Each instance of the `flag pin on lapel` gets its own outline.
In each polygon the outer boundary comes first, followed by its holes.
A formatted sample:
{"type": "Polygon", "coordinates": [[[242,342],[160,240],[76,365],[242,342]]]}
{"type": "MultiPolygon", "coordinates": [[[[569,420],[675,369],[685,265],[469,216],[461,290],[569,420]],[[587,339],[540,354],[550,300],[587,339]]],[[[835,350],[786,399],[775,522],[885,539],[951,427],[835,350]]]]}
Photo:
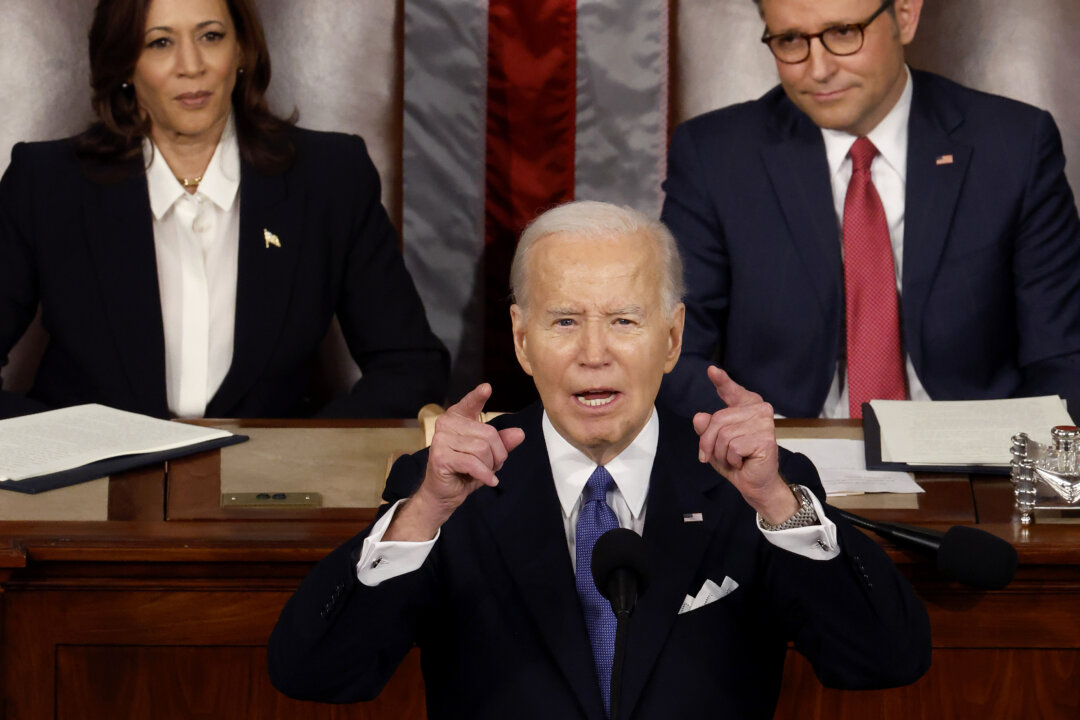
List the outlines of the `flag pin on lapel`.
{"type": "Polygon", "coordinates": [[[683,523],[702,522],[703,520],[703,514],[699,512],[692,513],[683,514],[683,523]]]}
{"type": "Polygon", "coordinates": [[[954,162],[954,158],[952,154],[945,154],[937,157],[935,164],[939,166],[944,165],[949,165],[954,162]]]}
{"type": "Polygon", "coordinates": [[[268,248],[272,246],[279,248],[281,247],[281,242],[275,234],[264,228],[264,233],[265,247],[268,248]]]}

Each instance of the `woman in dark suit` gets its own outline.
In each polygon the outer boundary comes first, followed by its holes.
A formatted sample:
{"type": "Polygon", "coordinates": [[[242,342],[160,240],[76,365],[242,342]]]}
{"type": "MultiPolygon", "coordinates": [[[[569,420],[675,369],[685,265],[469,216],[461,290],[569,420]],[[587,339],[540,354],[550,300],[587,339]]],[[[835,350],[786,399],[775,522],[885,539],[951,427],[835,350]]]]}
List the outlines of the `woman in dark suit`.
{"type": "Polygon", "coordinates": [[[448,354],[431,332],[420,301],[397,247],[397,236],[380,202],[379,177],[359,137],[303,130],[269,112],[264,95],[270,79],[270,64],[263,33],[251,0],[99,0],[90,34],[91,84],[98,121],[83,134],[66,140],[17,145],[0,186],[0,365],[40,307],[50,340],[28,396],[0,393],[0,417],[92,401],[156,416],[260,417],[305,415],[317,410],[305,397],[314,355],[335,314],[363,376],[350,393],[320,410],[327,415],[382,417],[412,416],[424,403],[444,400],[448,354]]]}

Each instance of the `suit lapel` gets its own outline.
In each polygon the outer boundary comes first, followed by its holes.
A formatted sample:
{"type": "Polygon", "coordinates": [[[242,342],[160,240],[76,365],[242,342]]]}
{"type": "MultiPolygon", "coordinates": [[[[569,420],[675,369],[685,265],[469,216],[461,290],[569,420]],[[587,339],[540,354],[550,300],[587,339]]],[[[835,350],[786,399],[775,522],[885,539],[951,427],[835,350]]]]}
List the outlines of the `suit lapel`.
{"type": "Polygon", "coordinates": [[[264,176],[246,163],[241,164],[239,248],[233,359],[229,371],[207,409],[207,416],[221,417],[230,416],[233,408],[261,374],[279,339],[289,303],[296,267],[303,250],[303,198],[301,193],[289,192],[289,172],[276,176],[264,176]],[[266,243],[265,231],[275,234],[280,246],[266,243]]]}
{"type": "Polygon", "coordinates": [[[843,278],[839,236],[823,139],[818,128],[784,99],[775,129],[780,140],[761,149],[761,156],[774,190],[775,196],[790,231],[790,236],[807,270],[807,275],[817,294],[822,311],[834,306],[837,298],[843,295],[843,278]]]}
{"type": "Polygon", "coordinates": [[[945,97],[933,92],[926,79],[913,71],[913,93],[909,127],[902,282],[904,338],[908,353],[918,369],[921,364],[921,342],[919,330],[927,298],[937,270],[951,225],[958,197],[971,158],[971,148],[951,139],[950,134],[963,121],[963,117],[945,97]]]}
{"type": "Polygon", "coordinates": [[[525,610],[533,620],[556,665],[566,678],[587,717],[603,718],[603,709],[590,646],[578,597],[557,495],[555,490],[540,423],[540,407],[536,406],[520,415],[526,435],[526,442],[514,451],[499,475],[503,480],[494,492],[477,497],[480,513],[490,528],[507,571],[519,588],[525,610]]]}
{"type": "Polygon", "coordinates": [[[151,213],[145,174],[140,166],[141,157],[130,163],[130,171],[122,181],[113,183],[89,183],[84,199],[85,233],[103,301],[103,310],[112,331],[112,340],[128,383],[132,409],[160,417],[168,416],[165,382],[164,338],[151,213]]]}
{"type": "Polygon", "coordinates": [[[665,413],[661,415],[660,436],[650,483],[643,538],[653,554],[655,571],[649,587],[640,599],[631,617],[623,676],[623,705],[626,717],[630,717],[677,617],[678,611],[702,562],[702,557],[716,528],[723,518],[723,509],[711,492],[725,480],[696,462],[696,445],[687,442],[678,432],[678,425],[687,422],[665,413]],[[701,513],[701,522],[685,522],[684,514],[701,513]]]}

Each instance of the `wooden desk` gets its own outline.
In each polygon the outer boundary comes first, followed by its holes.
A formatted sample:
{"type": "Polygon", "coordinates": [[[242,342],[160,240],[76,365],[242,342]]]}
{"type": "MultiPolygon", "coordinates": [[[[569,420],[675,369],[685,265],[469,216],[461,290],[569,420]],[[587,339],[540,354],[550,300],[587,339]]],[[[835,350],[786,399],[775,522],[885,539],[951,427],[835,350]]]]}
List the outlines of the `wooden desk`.
{"type": "MultiPolygon", "coordinates": [[[[1014,582],[1004,591],[983,592],[941,580],[929,560],[882,543],[926,604],[932,624],[933,656],[931,671],[913,686],[885,691],[861,692],[826,690],[815,679],[807,661],[791,650],[776,718],[926,718],[1030,719],[1080,717],[1080,525],[1040,524],[1022,529],[1013,514],[1013,491],[1007,477],[924,474],[917,479],[926,490],[917,510],[863,509],[854,511],[876,520],[908,523],[943,530],[955,524],[972,524],[1014,543],[1021,563],[1014,582]]],[[[778,436],[862,437],[856,421],[779,420],[778,436]]]]}
{"type": "MultiPolygon", "coordinates": [[[[184,476],[184,462],[137,479],[121,479],[109,500],[110,512],[124,503],[131,520],[0,522],[0,600],[2,611],[3,718],[423,718],[423,691],[416,652],[412,654],[377,701],[343,708],[288,700],[272,689],[265,673],[265,642],[279,609],[314,562],[363,527],[373,514],[373,508],[343,508],[264,514],[246,510],[243,518],[206,505],[216,488],[205,458],[190,461],[202,474],[184,476]],[[184,484],[199,497],[208,519],[169,519],[171,510],[191,499],[171,491],[184,484]]],[[[1012,520],[1011,489],[1005,479],[926,476],[918,510],[858,510],[866,516],[943,528],[955,523],[976,523],[1016,544],[1022,565],[1014,583],[1004,592],[978,592],[939,580],[926,560],[895,548],[886,549],[928,605],[934,632],[934,665],[926,677],[911,687],[874,693],[823,690],[801,657],[793,653],[787,665],[777,718],[1070,718],[1080,716],[1080,525],[1037,525],[1023,532],[1012,520]]],[[[780,432],[853,433],[851,426],[785,421],[780,432]]],[[[382,478],[365,477],[357,482],[378,483],[382,478]]],[[[261,423],[254,427],[282,427],[282,423],[261,423]]]]}
{"type": "MultiPolygon", "coordinates": [[[[265,644],[281,607],[315,562],[363,528],[373,519],[390,452],[419,450],[424,438],[416,421],[226,421],[209,423],[253,436],[251,442],[229,448],[224,464],[218,451],[110,478],[107,499],[95,494],[97,521],[49,521],[50,493],[32,497],[0,492],[0,502],[21,507],[35,499],[42,502],[32,521],[0,521],[0,666],[4,675],[0,717],[36,720],[40,718],[363,718],[424,716],[417,657],[412,657],[377,702],[345,708],[293,701],[274,691],[266,674],[265,644]],[[335,506],[303,511],[223,509],[219,502],[223,483],[237,483],[252,475],[269,484],[243,489],[292,489],[288,482],[310,482],[312,456],[331,475],[347,464],[357,475],[323,495],[364,500],[359,506],[335,506]],[[302,436],[307,444],[290,452],[277,433],[302,436]],[[234,472],[222,480],[218,467],[234,472]],[[318,439],[303,434],[321,430],[318,439]]],[[[71,517],[70,507],[51,508],[62,517],[71,517]]]]}

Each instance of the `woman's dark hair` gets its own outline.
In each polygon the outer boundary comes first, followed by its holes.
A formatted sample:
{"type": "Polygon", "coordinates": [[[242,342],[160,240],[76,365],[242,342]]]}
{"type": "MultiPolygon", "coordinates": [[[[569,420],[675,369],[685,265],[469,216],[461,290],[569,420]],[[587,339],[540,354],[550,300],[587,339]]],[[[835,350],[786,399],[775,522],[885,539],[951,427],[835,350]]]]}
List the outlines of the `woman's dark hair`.
{"type": "MultiPolygon", "coordinates": [[[[143,138],[149,134],[150,124],[142,115],[129,82],[142,49],[147,13],[151,0],[99,0],[89,34],[92,105],[99,119],[77,141],[77,152],[82,157],[107,163],[133,159],[141,153],[143,138]]],[[[295,151],[287,134],[296,118],[296,112],[288,120],[277,117],[268,108],[265,95],[271,76],[270,60],[263,30],[252,0],[225,0],[236,31],[243,62],[232,95],[233,114],[241,157],[246,163],[267,174],[280,173],[291,164],[295,151]]]]}

